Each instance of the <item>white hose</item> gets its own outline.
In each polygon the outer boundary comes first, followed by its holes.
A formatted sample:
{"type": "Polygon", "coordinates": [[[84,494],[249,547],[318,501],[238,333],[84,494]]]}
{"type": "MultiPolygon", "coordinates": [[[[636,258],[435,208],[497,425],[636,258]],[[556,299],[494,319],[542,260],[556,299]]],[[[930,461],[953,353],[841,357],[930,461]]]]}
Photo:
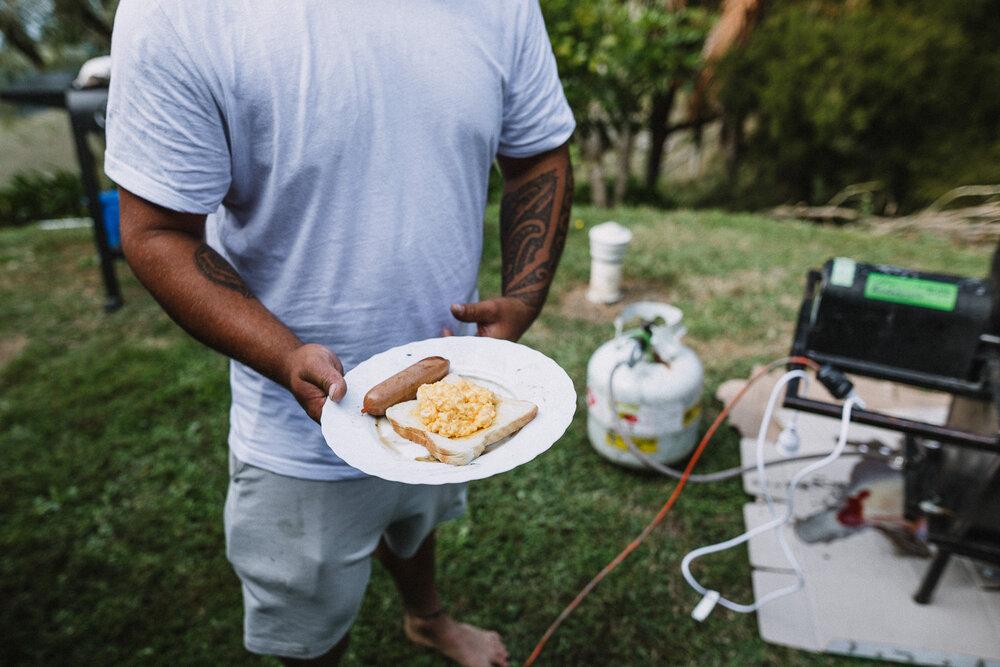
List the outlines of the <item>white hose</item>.
{"type": "Polygon", "coordinates": [[[793,516],[794,498],[798,485],[804,478],[840,457],[846,446],[851,412],[855,404],[863,407],[863,401],[852,392],[846,399],[842,411],[840,434],[835,448],[821,460],[804,467],[794,476],[789,484],[787,505],[784,514],[779,516],[767,483],[763,454],[766,436],[781,389],[792,379],[803,378],[808,382],[808,377],[803,370],[797,369],[787,373],[779,379],[772,392],[762,419],[757,441],[757,469],[761,486],[772,520],[725,542],[698,548],[685,556],[681,565],[682,572],[689,585],[704,597],[691,615],[698,620],[704,620],[717,604],[739,613],[752,613],[764,605],[801,589],[805,582],[805,576],[793,554],[782,528],[793,516]],[[770,592],[747,606],[725,599],[716,591],[705,588],[690,573],[690,564],[697,558],[725,550],[746,542],[769,530],[774,530],[780,546],[796,577],[795,584],[770,592]]]}

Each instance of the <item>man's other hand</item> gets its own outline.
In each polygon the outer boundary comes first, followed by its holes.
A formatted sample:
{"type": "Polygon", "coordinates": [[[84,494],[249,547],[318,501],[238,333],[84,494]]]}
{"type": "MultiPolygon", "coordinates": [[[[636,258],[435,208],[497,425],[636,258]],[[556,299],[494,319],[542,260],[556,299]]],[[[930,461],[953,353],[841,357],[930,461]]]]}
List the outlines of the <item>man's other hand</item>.
{"type": "Polygon", "coordinates": [[[453,304],[450,309],[454,317],[462,322],[478,324],[477,335],[481,336],[504,339],[516,342],[530,326],[539,314],[538,310],[513,297],[497,297],[476,303],[464,304],[453,304]]]}

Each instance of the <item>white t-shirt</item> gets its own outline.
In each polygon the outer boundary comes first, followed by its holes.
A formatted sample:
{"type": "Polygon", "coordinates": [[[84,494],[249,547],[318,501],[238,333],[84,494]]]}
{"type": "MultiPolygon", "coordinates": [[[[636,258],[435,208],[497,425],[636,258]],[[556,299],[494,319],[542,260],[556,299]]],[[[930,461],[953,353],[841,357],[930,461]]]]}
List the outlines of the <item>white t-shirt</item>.
{"type": "MultiPolygon", "coordinates": [[[[376,353],[400,344],[440,335],[442,328],[461,329],[448,310],[451,303],[475,299],[488,177],[496,153],[523,158],[563,145],[574,129],[537,1],[344,0],[121,0],[114,27],[105,170],[118,185],[150,201],[177,211],[208,214],[208,242],[234,265],[258,298],[305,342],[325,344],[339,356],[347,370],[376,353]]],[[[320,430],[285,389],[240,363],[232,362],[231,449],[242,461],[283,474],[312,479],[341,479],[363,475],[340,461],[325,443],[320,430]]]]}

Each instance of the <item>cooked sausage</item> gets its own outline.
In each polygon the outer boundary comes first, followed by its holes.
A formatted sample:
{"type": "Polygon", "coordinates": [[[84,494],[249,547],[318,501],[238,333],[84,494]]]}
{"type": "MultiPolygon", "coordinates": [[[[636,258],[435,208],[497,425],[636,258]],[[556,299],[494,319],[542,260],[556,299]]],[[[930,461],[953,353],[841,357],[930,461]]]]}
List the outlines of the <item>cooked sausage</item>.
{"type": "Polygon", "coordinates": [[[447,359],[440,357],[429,357],[419,361],[376,385],[365,395],[362,412],[377,416],[384,415],[386,409],[398,403],[416,398],[417,390],[421,385],[436,382],[445,377],[450,372],[450,363],[447,359]]]}

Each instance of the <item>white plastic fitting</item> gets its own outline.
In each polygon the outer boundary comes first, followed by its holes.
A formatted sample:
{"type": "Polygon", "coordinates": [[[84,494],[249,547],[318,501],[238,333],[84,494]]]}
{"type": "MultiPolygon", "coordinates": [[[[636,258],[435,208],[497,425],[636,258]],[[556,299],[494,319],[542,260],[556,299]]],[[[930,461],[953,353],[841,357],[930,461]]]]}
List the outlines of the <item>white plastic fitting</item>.
{"type": "Polygon", "coordinates": [[[713,611],[720,598],[720,592],[713,590],[709,590],[703,597],[701,601],[697,604],[691,614],[694,619],[700,622],[705,620],[709,614],[713,611]]]}
{"type": "Polygon", "coordinates": [[[800,445],[800,438],[794,423],[792,423],[782,430],[777,439],[776,444],[777,451],[783,456],[788,457],[794,455],[799,451],[800,445]]]}

